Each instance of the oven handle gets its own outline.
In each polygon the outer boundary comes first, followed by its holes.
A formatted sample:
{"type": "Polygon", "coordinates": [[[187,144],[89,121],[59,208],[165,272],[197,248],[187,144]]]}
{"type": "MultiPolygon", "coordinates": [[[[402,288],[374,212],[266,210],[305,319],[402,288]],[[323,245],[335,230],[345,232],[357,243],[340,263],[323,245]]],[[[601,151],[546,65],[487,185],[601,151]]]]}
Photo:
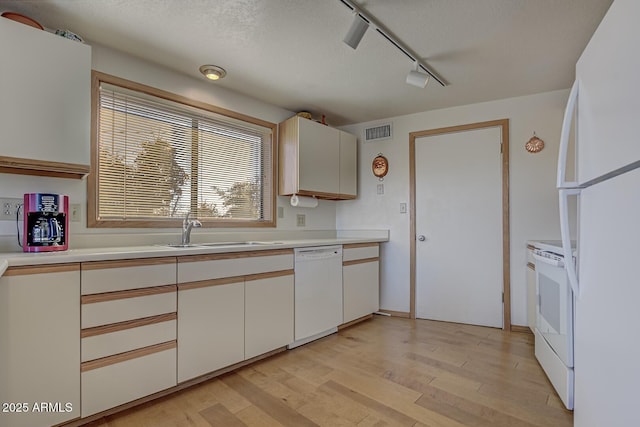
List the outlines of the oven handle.
{"type": "Polygon", "coordinates": [[[579,189],[559,189],[559,196],[560,227],[564,259],[568,261],[564,263],[571,288],[576,299],[579,298],[580,292],[580,288],[577,276],[575,263],[573,261],[573,252],[570,239],[569,226],[568,197],[574,195],[579,195],[581,190],[579,189]]]}

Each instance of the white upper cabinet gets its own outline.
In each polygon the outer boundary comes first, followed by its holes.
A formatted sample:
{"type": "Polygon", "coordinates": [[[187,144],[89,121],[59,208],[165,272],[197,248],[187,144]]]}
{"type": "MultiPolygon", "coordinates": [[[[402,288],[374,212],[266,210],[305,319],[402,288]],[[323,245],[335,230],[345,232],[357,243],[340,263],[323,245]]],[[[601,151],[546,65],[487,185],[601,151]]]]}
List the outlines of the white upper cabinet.
{"type": "Polygon", "coordinates": [[[280,137],[279,146],[280,159],[279,188],[279,195],[290,195],[295,194],[335,200],[356,198],[356,190],[357,161],[356,156],[357,144],[356,137],[347,133],[304,118],[295,116],[280,124],[279,133],[280,137]]]}
{"type": "Polygon", "coordinates": [[[66,164],[71,172],[81,175],[87,172],[90,161],[91,71],[91,47],[75,41],[4,18],[0,18],[0,49],[3,59],[0,63],[0,143],[2,147],[0,170],[7,172],[17,172],[8,169],[16,164],[24,168],[32,167],[37,169],[40,163],[43,170],[62,168],[57,176],[64,176],[66,164]]]}
{"type": "Polygon", "coordinates": [[[340,169],[339,192],[342,197],[346,199],[351,198],[355,198],[357,195],[357,140],[356,136],[340,130],[340,169]]]}

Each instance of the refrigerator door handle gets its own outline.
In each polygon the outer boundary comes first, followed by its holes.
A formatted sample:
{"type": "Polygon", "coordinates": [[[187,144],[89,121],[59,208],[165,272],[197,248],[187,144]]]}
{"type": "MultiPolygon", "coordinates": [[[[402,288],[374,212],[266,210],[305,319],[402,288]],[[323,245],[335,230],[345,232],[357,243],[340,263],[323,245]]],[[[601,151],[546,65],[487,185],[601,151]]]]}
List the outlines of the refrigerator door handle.
{"type": "Polygon", "coordinates": [[[577,276],[576,267],[575,263],[573,261],[573,252],[570,238],[569,227],[568,197],[572,195],[579,195],[581,190],[579,189],[559,189],[559,196],[560,227],[565,269],[571,288],[576,299],[578,299],[580,294],[580,288],[577,276]]]}
{"type": "Polygon", "coordinates": [[[557,170],[557,188],[572,188],[577,187],[577,182],[566,182],[565,179],[567,163],[567,155],[569,143],[569,137],[578,95],[578,80],[575,80],[571,89],[565,110],[560,140],[557,170]]]}

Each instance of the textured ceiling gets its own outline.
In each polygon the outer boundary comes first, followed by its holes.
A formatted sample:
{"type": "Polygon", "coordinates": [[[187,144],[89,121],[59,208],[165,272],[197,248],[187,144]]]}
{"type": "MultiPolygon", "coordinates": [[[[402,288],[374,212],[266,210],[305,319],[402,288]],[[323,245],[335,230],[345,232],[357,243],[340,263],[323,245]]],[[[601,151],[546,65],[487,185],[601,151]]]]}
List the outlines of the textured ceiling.
{"type": "Polygon", "coordinates": [[[572,84],[575,63],[613,0],[354,0],[356,4],[414,52],[449,85],[444,88],[432,80],[425,89],[407,85],[404,79],[413,65],[410,60],[370,28],[357,49],[353,50],[341,41],[354,18],[349,9],[338,0],[0,0],[0,11],[12,11],[28,15],[50,29],[67,29],[83,37],[88,44],[97,43],[134,55],[196,78],[202,78],[198,71],[200,64],[211,63],[224,67],[229,75],[216,84],[292,111],[309,110],[316,116],[326,115],[330,124],[339,125],[369,121],[428,110],[567,88],[572,84]]]}

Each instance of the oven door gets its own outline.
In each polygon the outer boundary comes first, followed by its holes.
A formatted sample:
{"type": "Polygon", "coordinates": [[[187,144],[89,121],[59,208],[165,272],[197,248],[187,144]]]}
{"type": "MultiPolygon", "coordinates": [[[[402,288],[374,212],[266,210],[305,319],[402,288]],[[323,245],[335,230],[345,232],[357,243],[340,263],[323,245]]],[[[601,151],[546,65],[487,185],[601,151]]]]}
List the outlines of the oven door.
{"type": "Polygon", "coordinates": [[[573,367],[573,295],[564,266],[563,259],[558,257],[550,258],[534,254],[536,261],[536,281],[537,303],[536,328],[549,345],[567,367],[573,367]]]}

